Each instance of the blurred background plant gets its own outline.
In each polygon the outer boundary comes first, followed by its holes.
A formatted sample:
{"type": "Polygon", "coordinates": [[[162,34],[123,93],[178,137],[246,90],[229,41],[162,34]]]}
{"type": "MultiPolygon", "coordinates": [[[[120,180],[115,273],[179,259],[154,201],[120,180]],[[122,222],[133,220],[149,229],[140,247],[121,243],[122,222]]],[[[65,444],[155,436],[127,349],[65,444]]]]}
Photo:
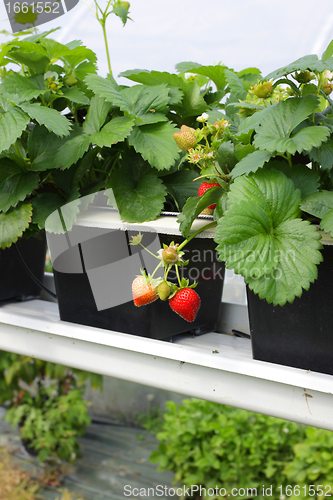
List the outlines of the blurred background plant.
{"type": "MultiPolygon", "coordinates": [[[[151,454],[151,462],[159,464],[159,470],[172,470],[175,474],[174,479],[175,485],[183,485],[187,488],[193,485],[200,485],[204,488],[225,488],[228,494],[235,488],[240,489],[257,488],[257,494],[252,498],[263,498],[262,485],[272,486],[272,500],[279,500],[288,485],[292,485],[290,494],[291,498],[308,498],[308,490],[293,494],[293,485],[322,485],[324,495],[333,482],[333,462],[332,458],[333,436],[331,432],[235,408],[220,405],[212,402],[195,399],[185,399],[180,406],[171,401],[167,402],[161,426],[157,426],[158,449],[151,454]]],[[[194,497],[220,499],[220,496],[194,497]]],[[[315,491],[315,496],[311,496],[318,499],[323,497],[315,491]]],[[[245,498],[243,494],[232,498],[245,498]]]]}
{"type": "Polygon", "coordinates": [[[4,418],[14,427],[18,425],[22,441],[30,452],[38,455],[39,460],[44,461],[52,457],[56,457],[64,461],[74,463],[77,457],[81,457],[80,446],[77,438],[83,435],[87,426],[91,422],[88,412],[89,403],[83,400],[83,392],[88,378],[92,387],[100,390],[102,386],[102,376],[39,360],[29,357],[1,351],[0,356],[0,404],[5,405],[7,410],[4,418]]]}

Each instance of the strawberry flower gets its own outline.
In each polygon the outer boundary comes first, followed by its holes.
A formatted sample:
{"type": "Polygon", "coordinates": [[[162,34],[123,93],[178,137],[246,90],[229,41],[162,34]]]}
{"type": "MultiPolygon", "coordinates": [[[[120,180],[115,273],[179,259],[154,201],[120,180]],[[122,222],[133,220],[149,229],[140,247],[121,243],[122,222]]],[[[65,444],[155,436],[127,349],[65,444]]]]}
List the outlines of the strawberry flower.
{"type": "Polygon", "coordinates": [[[207,113],[203,113],[201,116],[197,117],[197,119],[196,120],[200,122],[206,122],[208,120],[209,116],[207,113]]]}

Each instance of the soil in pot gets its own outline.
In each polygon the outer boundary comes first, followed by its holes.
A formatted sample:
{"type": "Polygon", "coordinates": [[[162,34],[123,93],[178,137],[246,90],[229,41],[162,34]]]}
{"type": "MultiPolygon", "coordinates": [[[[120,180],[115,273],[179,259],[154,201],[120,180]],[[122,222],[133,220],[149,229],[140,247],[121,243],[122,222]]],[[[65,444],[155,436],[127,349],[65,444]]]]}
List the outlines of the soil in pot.
{"type": "Polygon", "coordinates": [[[261,299],[251,291],[247,290],[252,349],[254,359],[295,367],[327,374],[333,375],[333,246],[325,245],[322,251],[324,260],[318,267],[318,278],[310,287],[308,291],[304,291],[300,298],[296,298],[292,304],[287,303],[283,306],[274,306],[261,299]]]}

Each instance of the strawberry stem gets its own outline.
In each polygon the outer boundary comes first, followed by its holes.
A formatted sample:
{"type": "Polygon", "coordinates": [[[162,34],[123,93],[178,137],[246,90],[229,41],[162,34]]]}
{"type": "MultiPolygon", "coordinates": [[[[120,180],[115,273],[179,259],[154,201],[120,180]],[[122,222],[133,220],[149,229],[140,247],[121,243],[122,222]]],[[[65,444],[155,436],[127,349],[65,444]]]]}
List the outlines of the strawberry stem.
{"type": "Polygon", "coordinates": [[[217,225],[217,222],[214,221],[214,222],[208,224],[204,226],[196,231],[190,236],[186,239],[179,245],[178,250],[180,250],[190,241],[198,234],[209,228],[214,227],[217,225]]]}
{"type": "Polygon", "coordinates": [[[179,267],[178,265],[174,266],[176,267],[176,273],[179,285],[180,289],[181,287],[181,281],[179,273],[179,267]]]}
{"type": "Polygon", "coordinates": [[[161,260],[153,272],[150,277],[152,279],[157,270],[161,267],[162,263],[162,262],[161,260]]]}
{"type": "Polygon", "coordinates": [[[172,264],[169,264],[168,267],[165,267],[165,273],[164,277],[165,281],[167,281],[167,277],[169,272],[172,267],[172,264]]]}
{"type": "Polygon", "coordinates": [[[153,256],[158,259],[159,257],[154,254],[150,251],[141,243],[140,242],[140,247],[141,245],[143,249],[147,251],[147,252],[153,256]]]}

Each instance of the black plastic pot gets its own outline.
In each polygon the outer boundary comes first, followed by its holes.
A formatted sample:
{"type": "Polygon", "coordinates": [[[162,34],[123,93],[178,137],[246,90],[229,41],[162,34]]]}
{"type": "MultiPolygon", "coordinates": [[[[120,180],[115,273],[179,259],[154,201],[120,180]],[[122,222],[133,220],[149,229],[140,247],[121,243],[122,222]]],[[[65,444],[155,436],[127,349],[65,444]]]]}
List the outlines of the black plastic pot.
{"type": "MultiPolygon", "coordinates": [[[[61,320],[157,339],[167,339],[177,334],[190,331],[197,334],[204,333],[215,329],[219,313],[225,269],[224,264],[217,259],[214,240],[207,238],[194,238],[186,247],[185,260],[190,259],[190,264],[180,268],[180,273],[192,283],[195,279],[198,283],[196,290],[201,299],[201,307],[194,323],[187,322],[170,309],[169,303],[158,300],[146,306],[136,307],[133,302],[131,292],[131,284],[136,275],[140,274],[140,268],[145,267],[150,274],[158,262],[139,246],[129,246],[129,240],[139,231],[109,230],[76,226],[67,234],[48,234],[48,241],[51,252],[61,320]],[[53,248],[58,249],[54,258],[53,248]]],[[[143,236],[143,244],[154,251],[162,247],[163,243],[169,244],[173,241],[179,243],[183,242],[183,237],[149,232],[144,233],[141,229],[143,236]]],[[[176,282],[176,277],[170,273],[169,279],[176,282]]]]}
{"type": "Polygon", "coordinates": [[[0,274],[1,278],[0,285],[0,301],[12,299],[21,301],[39,298],[41,289],[30,276],[23,264],[14,246],[15,244],[26,265],[37,279],[42,283],[45,269],[46,245],[46,239],[45,234],[39,234],[36,236],[32,236],[28,238],[21,238],[9,248],[0,251],[0,274]]]}
{"type": "Polygon", "coordinates": [[[296,298],[292,304],[288,303],[282,307],[268,304],[266,300],[262,300],[251,291],[247,290],[249,316],[253,357],[255,359],[318,372],[333,375],[333,246],[325,245],[322,251],[324,260],[320,264],[318,268],[318,278],[310,287],[308,291],[304,291],[300,298],[296,298]]]}

